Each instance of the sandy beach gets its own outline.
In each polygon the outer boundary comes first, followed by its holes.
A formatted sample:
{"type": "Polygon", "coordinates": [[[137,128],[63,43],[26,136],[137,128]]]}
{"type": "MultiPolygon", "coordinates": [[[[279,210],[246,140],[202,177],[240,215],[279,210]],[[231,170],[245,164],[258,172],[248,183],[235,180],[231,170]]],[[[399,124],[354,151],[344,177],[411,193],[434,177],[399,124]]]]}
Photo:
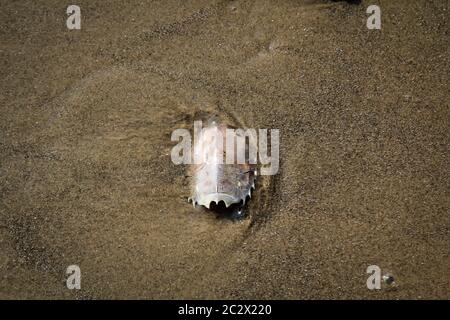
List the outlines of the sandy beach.
{"type": "Polygon", "coordinates": [[[75,1],[81,9],[81,30],[67,30],[67,3],[59,1],[1,1],[0,26],[0,299],[450,299],[449,100],[449,2],[437,0],[362,1],[358,4],[320,0],[206,1],[75,1]],[[171,163],[171,133],[178,128],[192,129],[194,120],[213,114],[239,127],[280,129],[280,170],[276,175],[260,177],[245,219],[237,222],[187,203],[190,188],[185,166],[171,163]],[[395,286],[368,290],[366,268],[374,264],[395,277],[395,286]],[[379,4],[382,14],[382,30],[369,30],[366,26],[368,5],[379,4]],[[77,264],[81,271],[81,291],[66,288],[66,267],[77,264]]]}

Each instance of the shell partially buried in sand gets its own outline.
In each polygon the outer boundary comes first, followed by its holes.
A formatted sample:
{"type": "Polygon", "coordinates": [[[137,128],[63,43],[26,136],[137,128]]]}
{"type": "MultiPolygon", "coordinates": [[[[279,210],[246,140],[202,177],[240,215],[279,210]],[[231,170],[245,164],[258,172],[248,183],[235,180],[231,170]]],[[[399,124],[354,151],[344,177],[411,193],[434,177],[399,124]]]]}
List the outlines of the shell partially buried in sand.
{"type": "Polygon", "coordinates": [[[193,202],[194,207],[198,204],[209,209],[212,203],[220,205],[222,201],[226,208],[234,204],[245,204],[247,197],[251,198],[251,193],[255,186],[255,182],[257,173],[256,169],[256,158],[245,157],[245,161],[237,161],[237,155],[240,153],[246,155],[253,139],[249,139],[248,143],[238,144],[236,140],[240,138],[240,131],[235,131],[231,128],[213,121],[201,131],[194,145],[194,159],[198,160],[189,168],[192,179],[192,196],[188,199],[193,202]],[[233,150],[232,155],[227,157],[227,151],[233,150]],[[232,131],[236,133],[233,135],[228,134],[232,131]],[[227,146],[231,146],[229,150],[227,146]]]}

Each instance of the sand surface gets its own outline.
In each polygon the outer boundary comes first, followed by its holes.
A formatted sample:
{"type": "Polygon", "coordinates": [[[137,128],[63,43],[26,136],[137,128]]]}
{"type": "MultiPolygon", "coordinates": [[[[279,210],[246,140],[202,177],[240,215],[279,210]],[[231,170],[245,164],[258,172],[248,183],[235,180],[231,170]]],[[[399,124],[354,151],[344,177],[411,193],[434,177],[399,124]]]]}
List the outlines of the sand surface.
{"type": "Polygon", "coordinates": [[[1,1],[0,21],[0,298],[230,298],[345,299],[450,298],[449,131],[449,1],[363,1],[359,4],[313,0],[283,1],[75,1],[82,10],[82,30],[66,29],[66,3],[59,1],[1,1]],[[246,219],[237,223],[203,210],[194,210],[186,200],[190,192],[185,167],[173,165],[170,158],[172,130],[192,127],[194,120],[205,114],[216,114],[246,127],[281,129],[280,170],[277,175],[260,179],[246,219]],[[371,264],[395,275],[397,287],[371,291],[366,288],[366,268],[371,264]],[[366,29],[366,7],[378,3],[382,10],[382,31],[366,29]],[[65,269],[72,264],[81,266],[82,290],[67,290],[65,269]]]}

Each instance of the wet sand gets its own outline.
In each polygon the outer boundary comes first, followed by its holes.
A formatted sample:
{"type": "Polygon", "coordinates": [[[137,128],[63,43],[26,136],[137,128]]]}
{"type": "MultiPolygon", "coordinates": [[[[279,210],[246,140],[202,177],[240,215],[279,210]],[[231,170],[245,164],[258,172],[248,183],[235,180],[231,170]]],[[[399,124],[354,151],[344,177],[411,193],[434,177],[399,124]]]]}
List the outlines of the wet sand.
{"type": "Polygon", "coordinates": [[[66,29],[66,4],[56,1],[1,1],[0,24],[1,49],[0,186],[0,298],[61,298],[65,299],[146,298],[377,299],[450,299],[449,249],[450,245],[448,133],[449,129],[449,7],[447,1],[363,1],[358,6],[343,2],[305,1],[77,1],[82,13],[82,29],[70,31],[66,29]],[[212,113],[246,127],[281,129],[280,170],[276,176],[261,178],[249,208],[249,217],[237,223],[203,210],[194,210],[186,200],[190,193],[185,167],[172,164],[170,133],[177,128],[191,128],[195,119],[212,113]],[[366,268],[371,264],[394,274],[397,287],[371,291],[366,288],[366,268]],[[73,263],[81,267],[83,289],[70,291],[65,287],[65,269],[73,263]],[[365,10],[371,4],[382,6],[382,31],[367,30],[365,10]]]}

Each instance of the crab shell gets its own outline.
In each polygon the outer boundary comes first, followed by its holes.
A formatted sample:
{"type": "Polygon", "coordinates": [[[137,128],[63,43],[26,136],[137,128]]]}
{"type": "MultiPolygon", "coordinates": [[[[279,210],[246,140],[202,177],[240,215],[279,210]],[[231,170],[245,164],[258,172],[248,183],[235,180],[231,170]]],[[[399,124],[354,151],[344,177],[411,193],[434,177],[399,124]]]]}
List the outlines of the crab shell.
{"type": "MultiPolygon", "coordinates": [[[[255,182],[257,173],[256,168],[256,164],[250,164],[249,162],[256,163],[256,159],[240,164],[235,161],[231,164],[226,164],[226,149],[227,137],[226,132],[227,126],[223,124],[219,125],[214,122],[200,132],[198,141],[195,142],[194,153],[194,158],[200,156],[198,163],[191,166],[192,186],[192,196],[188,199],[193,202],[193,206],[199,205],[204,206],[209,209],[213,201],[217,206],[222,200],[227,208],[233,204],[245,203],[247,197],[251,197],[251,193],[255,186],[255,182]],[[216,134],[217,130],[221,134],[218,139],[216,134]]],[[[234,155],[236,158],[237,152],[245,152],[242,150],[237,150],[238,147],[248,149],[248,144],[246,143],[242,146],[237,146],[236,140],[234,140],[234,155]]]]}

